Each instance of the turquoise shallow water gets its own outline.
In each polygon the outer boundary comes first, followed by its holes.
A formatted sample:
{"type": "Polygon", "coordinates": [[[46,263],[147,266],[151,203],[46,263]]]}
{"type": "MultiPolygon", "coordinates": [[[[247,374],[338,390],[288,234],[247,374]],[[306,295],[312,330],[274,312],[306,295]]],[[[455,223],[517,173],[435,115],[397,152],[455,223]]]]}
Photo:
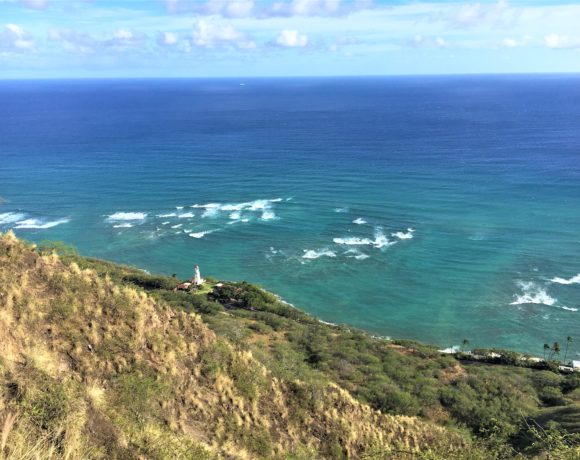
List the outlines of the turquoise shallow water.
{"type": "Polygon", "coordinates": [[[510,76],[422,78],[250,80],[219,80],[0,82],[0,195],[8,201],[0,205],[0,230],[14,228],[18,235],[32,240],[59,239],[75,245],[85,254],[136,265],[152,271],[190,276],[196,262],[206,275],[257,282],[326,321],[350,323],[381,335],[413,338],[447,347],[468,338],[473,346],[513,348],[541,355],[543,342],[565,341],[567,335],[577,338],[569,356],[580,356],[580,86],[578,76],[510,76]]]}

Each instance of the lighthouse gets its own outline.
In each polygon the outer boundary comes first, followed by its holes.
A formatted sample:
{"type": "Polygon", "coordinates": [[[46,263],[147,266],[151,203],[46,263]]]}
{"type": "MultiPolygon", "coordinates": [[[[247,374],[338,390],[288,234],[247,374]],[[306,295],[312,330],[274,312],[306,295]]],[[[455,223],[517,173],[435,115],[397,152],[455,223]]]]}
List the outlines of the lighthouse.
{"type": "Polygon", "coordinates": [[[199,265],[196,264],[194,268],[194,275],[193,284],[196,286],[201,286],[204,282],[204,281],[201,277],[200,272],[199,265]]]}

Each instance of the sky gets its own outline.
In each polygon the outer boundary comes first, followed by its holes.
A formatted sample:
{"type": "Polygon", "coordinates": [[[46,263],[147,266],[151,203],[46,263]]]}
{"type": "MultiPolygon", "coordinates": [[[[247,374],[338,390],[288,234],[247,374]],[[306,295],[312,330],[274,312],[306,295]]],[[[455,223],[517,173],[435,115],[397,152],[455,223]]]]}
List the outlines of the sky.
{"type": "Polygon", "coordinates": [[[304,76],[405,75],[580,72],[580,0],[502,0],[471,2],[452,0],[141,0],[0,0],[0,79],[29,78],[131,78],[304,76]]]}

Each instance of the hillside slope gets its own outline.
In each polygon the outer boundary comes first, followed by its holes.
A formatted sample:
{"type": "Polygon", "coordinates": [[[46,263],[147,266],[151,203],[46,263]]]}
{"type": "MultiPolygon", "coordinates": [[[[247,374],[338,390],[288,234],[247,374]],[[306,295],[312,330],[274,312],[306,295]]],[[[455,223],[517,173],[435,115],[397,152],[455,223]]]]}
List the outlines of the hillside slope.
{"type": "Polygon", "coordinates": [[[335,384],[294,381],[277,378],[248,351],[243,351],[220,338],[206,326],[198,315],[175,309],[130,286],[123,286],[73,262],[63,263],[57,255],[42,255],[10,234],[0,236],[0,458],[236,458],[407,458],[410,452],[451,456],[459,455],[465,441],[455,433],[414,417],[385,415],[360,402],[335,384]]]}

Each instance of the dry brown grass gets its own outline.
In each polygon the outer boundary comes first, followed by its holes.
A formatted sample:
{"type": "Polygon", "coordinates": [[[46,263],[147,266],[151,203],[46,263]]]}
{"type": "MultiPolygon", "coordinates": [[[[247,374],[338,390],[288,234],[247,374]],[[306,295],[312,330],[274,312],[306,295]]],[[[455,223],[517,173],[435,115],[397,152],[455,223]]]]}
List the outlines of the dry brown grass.
{"type": "Polygon", "coordinates": [[[41,255],[17,240],[12,234],[0,235],[0,385],[1,459],[122,458],[284,458],[287,454],[305,452],[313,458],[360,458],[370,452],[392,452],[397,449],[420,453],[435,449],[450,451],[459,450],[464,442],[459,436],[411,417],[394,417],[374,411],[337,386],[278,380],[248,352],[242,352],[214,335],[197,315],[174,310],[131,288],[117,285],[93,271],[62,263],[56,255],[41,255]]]}

